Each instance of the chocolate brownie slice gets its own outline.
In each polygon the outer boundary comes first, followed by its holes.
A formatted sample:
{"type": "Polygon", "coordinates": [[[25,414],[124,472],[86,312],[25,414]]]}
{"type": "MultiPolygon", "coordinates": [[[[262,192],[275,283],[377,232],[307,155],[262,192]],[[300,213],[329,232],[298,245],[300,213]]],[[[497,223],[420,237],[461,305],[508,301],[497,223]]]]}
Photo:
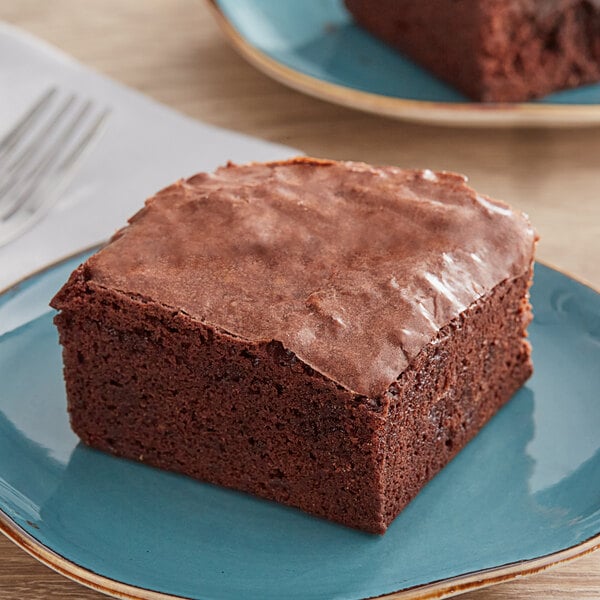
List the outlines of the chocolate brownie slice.
{"type": "Polygon", "coordinates": [[[502,102],[522,101],[543,96],[555,91],[578,86],[600,80],[600,1],[593,0],[381,0],[375,4],[367,0],[343,0],[358,23],[475,100],[502,102]]]}
{"type": "Polygon", "coordinates": [[[365,531],[382,533],[398,513],[531,375],[530,348],[525,338],[531,316],[528,302],[535,234],[525,216],[470,189],[460,175],[303,158],[291,161],[226,167],[179,182],[155,195],[105,247],[79,267],[52,301],[61,338],[71,426],[86,444],[118,455],[281,502],[365,531]]]}

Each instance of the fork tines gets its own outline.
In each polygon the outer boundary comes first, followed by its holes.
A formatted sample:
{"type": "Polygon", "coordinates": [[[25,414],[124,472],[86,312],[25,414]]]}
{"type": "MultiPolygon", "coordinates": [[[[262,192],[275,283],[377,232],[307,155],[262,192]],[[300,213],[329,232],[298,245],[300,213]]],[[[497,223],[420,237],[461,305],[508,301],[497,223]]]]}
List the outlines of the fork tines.
{"type": "Polygon", "coordinates": [[[68,182],[81,158],[99,136],[110,113],[109,109],[99,109],[93,101],[80,99],[74,94],[64,95],[55,87],[46,91],[0,141],[0,245],[5,244],[22,233],[41,217],[57,200],[68,182]]]}

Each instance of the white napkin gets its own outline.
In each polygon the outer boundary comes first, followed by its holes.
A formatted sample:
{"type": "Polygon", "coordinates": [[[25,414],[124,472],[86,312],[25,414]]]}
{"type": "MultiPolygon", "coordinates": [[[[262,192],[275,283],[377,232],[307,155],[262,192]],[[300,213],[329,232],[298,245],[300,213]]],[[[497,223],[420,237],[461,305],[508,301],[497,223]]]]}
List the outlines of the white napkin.
{"type": "Polygon", "coordinates": [[[51,211],[37,224],[21,236],[0,249],[0,290],[46,265],[106,239],[143,205],[145,199],[160,189],[180,178],[202,171],[210,170],[231,160],[239,163],[284,158],[298,154],[296,150],[214,127],[190,119],[88,69],[53,47],[13,27],[0,23],[0,138],[41,94],[53,85],[68,93],[74,92],[112,110],[105,133],[79,166],[74,178],[51,211]]]}

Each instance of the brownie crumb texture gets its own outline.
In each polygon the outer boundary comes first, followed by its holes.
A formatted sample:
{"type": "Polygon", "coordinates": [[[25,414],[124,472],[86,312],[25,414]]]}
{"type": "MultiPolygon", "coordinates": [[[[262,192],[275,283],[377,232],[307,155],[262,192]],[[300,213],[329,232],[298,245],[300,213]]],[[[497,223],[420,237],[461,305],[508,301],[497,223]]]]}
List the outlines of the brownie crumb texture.
{"type": "Polygon", "coordinates": [[[53,301],[63,354],[71,426],[84,443],[113,454],[297,507],[312,514],[373,533],[381,533],[432,477],[447,464],[530,376],[532,369],[526,331],[531,315],[528,299],[535,234],[525,217],[503,205],[477,195],[457,176],[299,158],[288,162],[225,168],[214,175],[197,176],[160,193],[106,247],[76,270],[53,301]],[[366,336],[361,329],[370,317],[380,320],[376,336],[366,336]],[[253,281],[236,270],[244,259],[252,260],[253,281]],[[287,262],[305,255],[304,274],[287,262]],[[350,242],[366,236],[358,259],[350,242]],[[401,290],[411,289],[412,304],[402,303],[401,290]],[[470,238],[464,239],[465,214],[470,216],[470,238]],[[207,275],[207,256],[219,266],[207,275]],[[223,311],[225,291],[235,304],[223,311]],[[513,241],[507,249],[500,248],[503,235],[513,241]],[[267,292],[273,303],[260,312],[267,292]],[[293,247],[279,246],[279,232],[293,247]],[[479,255],[491,260],[483,273],[479,255]],[[340,231],[337,240],[322,222],[340,231]],[[302,231],[295,237],[287,232],[288,225],[302,231]],[[380,218],[389,223],[388,232],[381,232],[380,218]],[[185,242],[174,243],[183,227],[185,242]],[[358,278],[364,283],[356,296],[358,278]]]}
{"type": "Polygon", "coordinates": [[[372,33],[408,56],[473,99],[491,102],[516,102],[545,96],[553,92],[600,81],[600,3],[596,0],[430,0],[382,0],[376,7],[367,0],[345,0],[346,5],[358,23],[372,33]]]}

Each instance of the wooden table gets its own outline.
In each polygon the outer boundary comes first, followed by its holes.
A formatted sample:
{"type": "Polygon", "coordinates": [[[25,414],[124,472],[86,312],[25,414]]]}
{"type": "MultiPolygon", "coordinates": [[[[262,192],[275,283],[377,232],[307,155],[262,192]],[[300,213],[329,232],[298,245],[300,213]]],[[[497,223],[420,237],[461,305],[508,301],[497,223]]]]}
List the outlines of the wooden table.
{"type": "MultiPolygon", "coordinates": [[[[312,155],[456,171],[468,174],[473,185],[481,191],[506,200],[529,213],[542,237],[538,257],[600,288],[600,128],[569,130],[479,130],[438,128],[397,122],[345,109],[306,97],[275,83],[249,66],[226,44],[201,0],[98,0],[83,3],[77,0],[15,0],[0,3],[0,19],[11,22],[54,44],[86,64],[181,111],[207,122],[290,145],[312,155]]],[[[600,599],[600,551],[573,562],[524,579],[463,595],[464,600],[600,599]]],[[[0,536],[0,599],[7,600],[99,599],[104,596],[71,582],[45,568],[0,536]]]]}

